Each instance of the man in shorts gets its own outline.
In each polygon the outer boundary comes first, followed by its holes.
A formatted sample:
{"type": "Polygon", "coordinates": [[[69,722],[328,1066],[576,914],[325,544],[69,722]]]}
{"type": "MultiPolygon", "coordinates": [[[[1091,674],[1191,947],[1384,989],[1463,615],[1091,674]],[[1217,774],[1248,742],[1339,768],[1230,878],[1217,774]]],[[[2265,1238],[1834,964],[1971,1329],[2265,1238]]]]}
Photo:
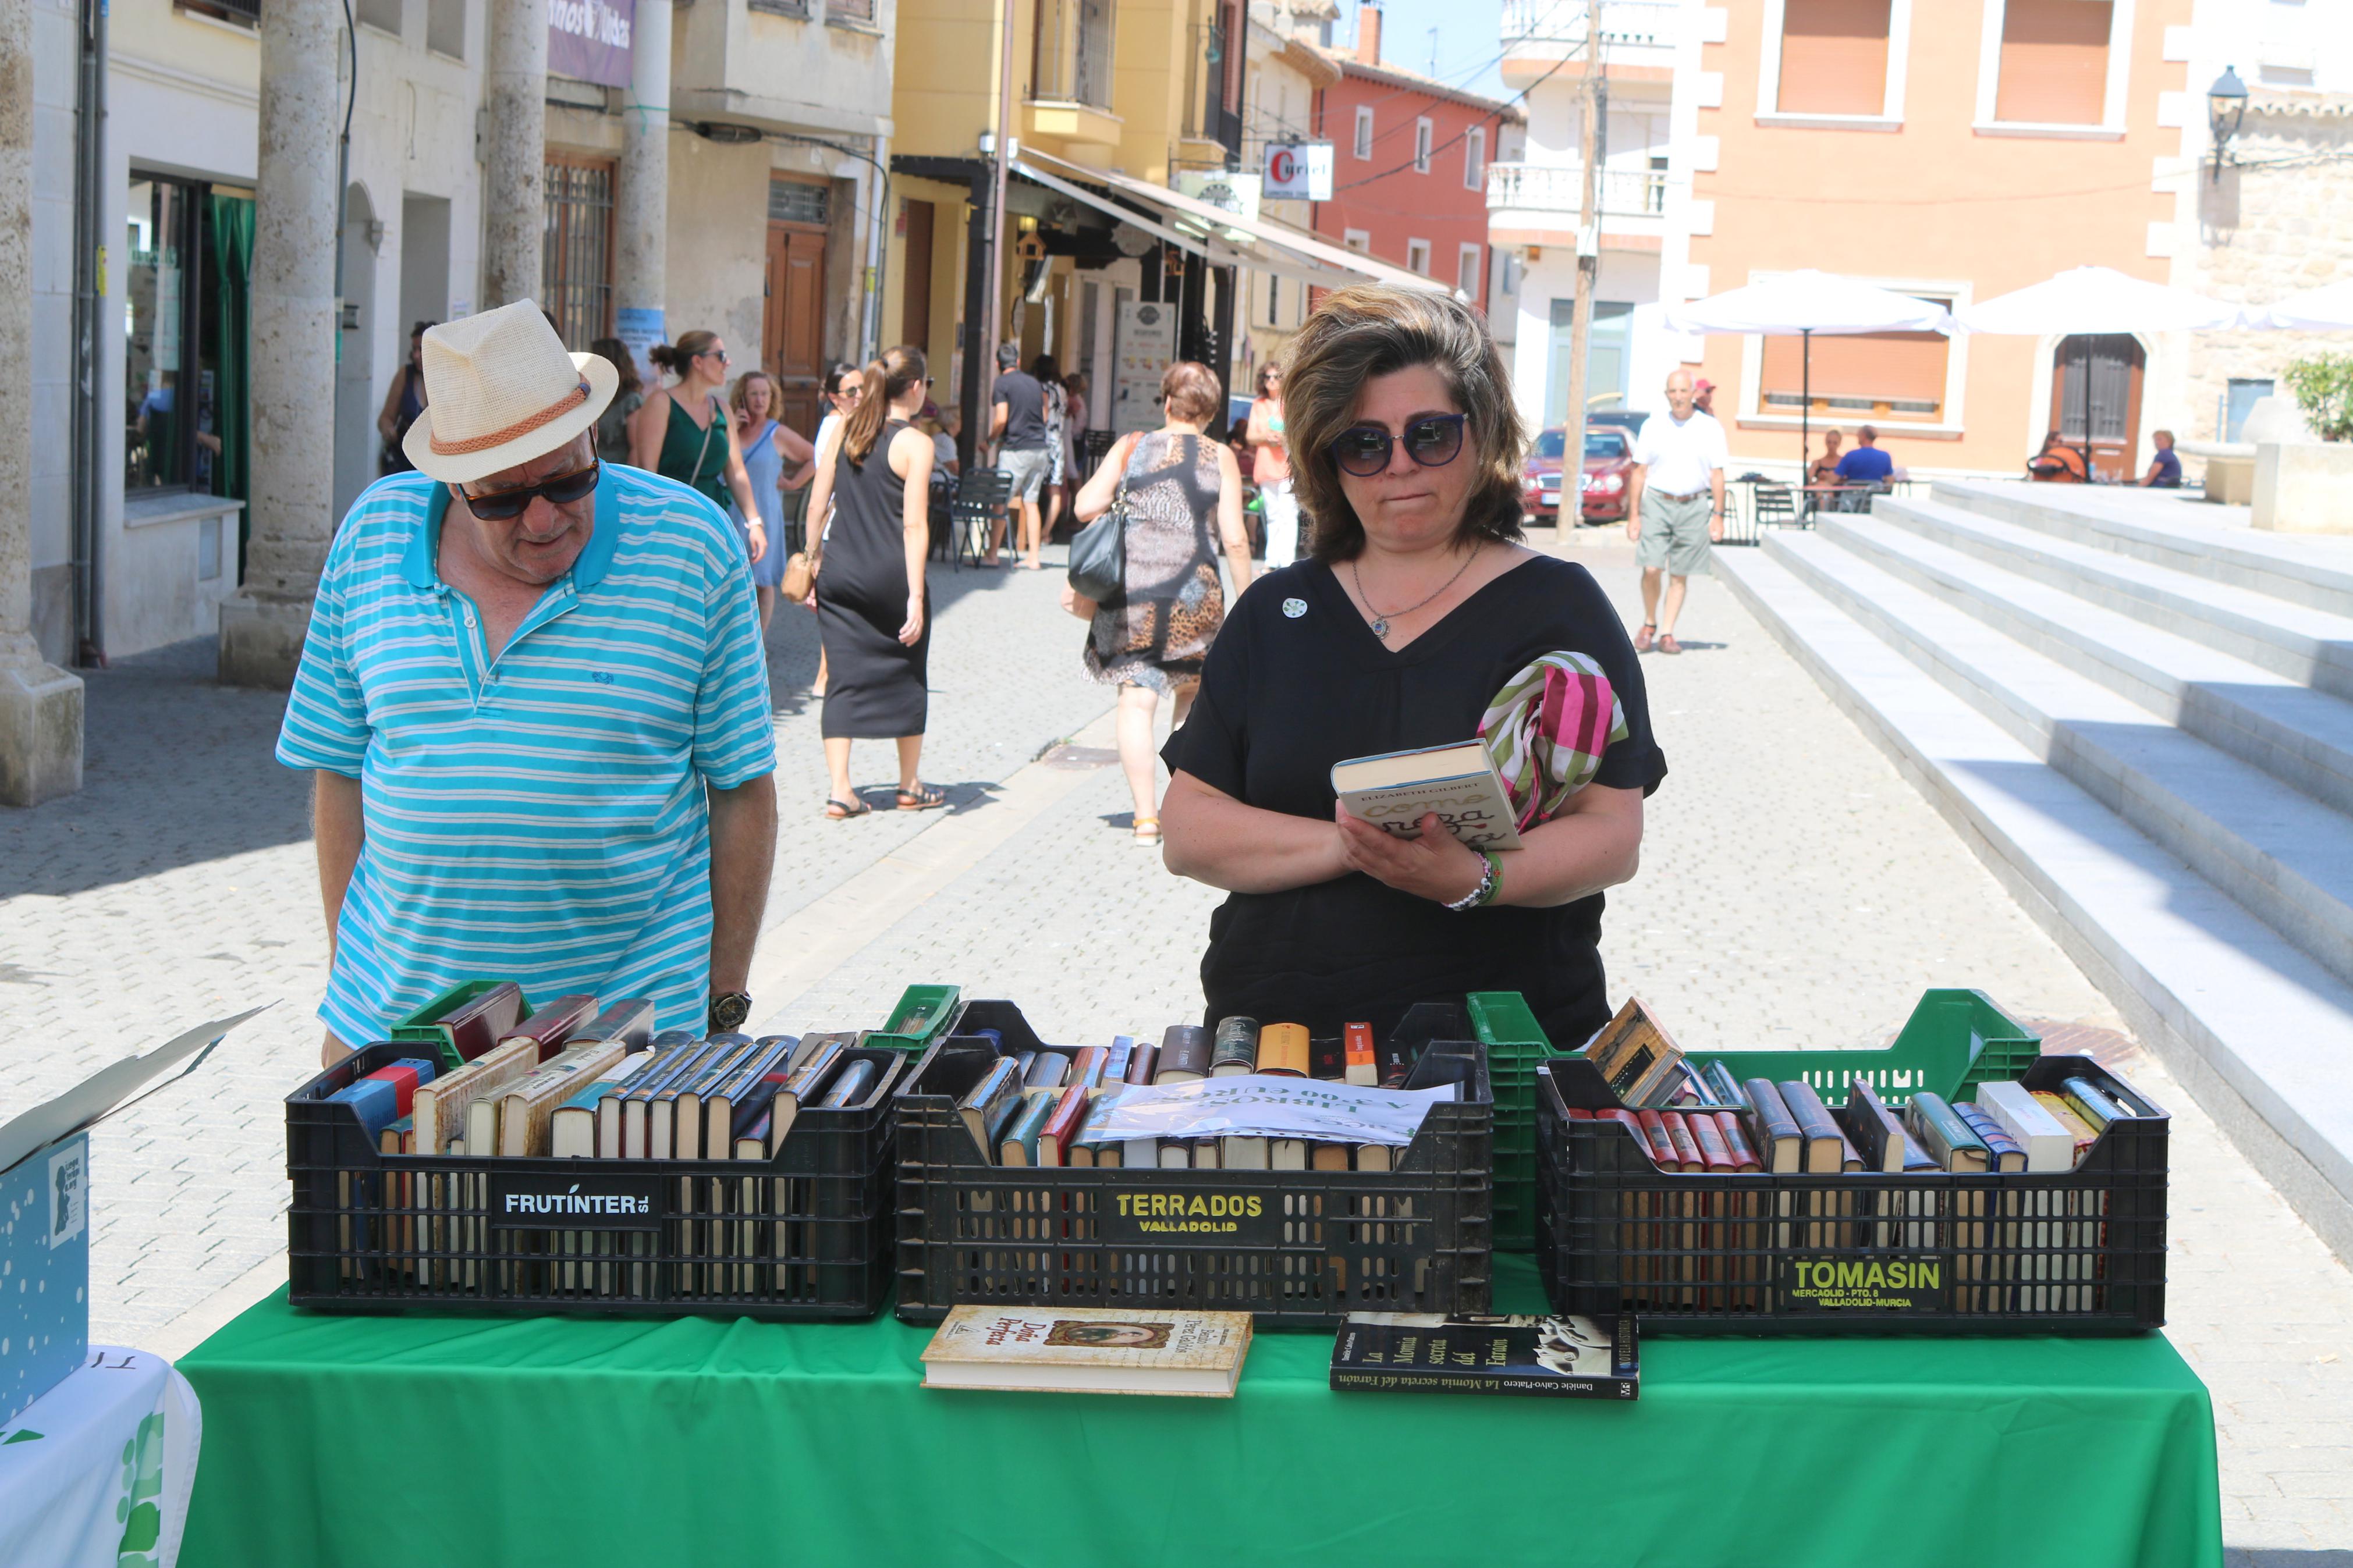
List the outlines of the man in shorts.
{"type": "Polygon", "coordinates": [[[1648,416],[1636,437],[1627,524],[1628,538],[1636,543],[1646,620],[1633,638],[1637,653],[1657,647],[1669,656],[1683,651],[1673,633],[1691,574],[1706,574],[1711,544],[1723,537],[1726,441],[1720,423],[1695,406],[1694,379],[1680,368],[1670,374],[1664,387],[1670,412],[1648,416]],[[1662,595],[1662,572],[1668,577],[1662,595]]]}
{"type": "MultiPolygon", "coordinates": [[[[1012,342],[999,343],[997,355],[1000,370],[991,393],[992,409],[989,435],[999,442],[997,468],[1012,478],[1008,510],[1018,506],[1021,521],[1019,544],[1029,570],[1042,569],[1042,536],[1040,500],[1053,461],[1046,419],[1045,392],[1037,379],[1018,369],[1019,346],[1012,342]]],[[[986,563],[993,565],[1004,535],[1001,523],[986,563]]]]}

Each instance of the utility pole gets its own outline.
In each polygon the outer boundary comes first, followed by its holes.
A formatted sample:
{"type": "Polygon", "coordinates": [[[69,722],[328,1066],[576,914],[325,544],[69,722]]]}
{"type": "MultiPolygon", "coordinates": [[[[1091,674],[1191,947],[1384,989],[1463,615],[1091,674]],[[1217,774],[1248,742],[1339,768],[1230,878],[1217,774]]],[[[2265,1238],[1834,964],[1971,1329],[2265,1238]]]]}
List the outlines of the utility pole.
{"type": "Polygon", "coordinates": [[[1587,0],[1587,31],[1579,106],[1579,150],[1582,181],[1571,330],[1571,359],[1556,533],[1565,538],[1581,519],[1584,439],[1588,391],[1588,364],[1595,288],[1598,283],[1601,164],[1605,137],[1606,75],[1601,64],[1601,0],[1587,0]]]}
{"type": "MultiPolygon", "coordinates": [[[[1006,195],[1010,152],[1014,55],[1014,0],[1000,0],[1001,53],[997,99],[988,239],[987,295],[978,343],[982,357],[980,385],[986,390],[994,384],[1003,295],[1006,195]]],[[[985,412],[981,429],[976,433],[975,450],[978,451],[987,440],[985,412]]]]}

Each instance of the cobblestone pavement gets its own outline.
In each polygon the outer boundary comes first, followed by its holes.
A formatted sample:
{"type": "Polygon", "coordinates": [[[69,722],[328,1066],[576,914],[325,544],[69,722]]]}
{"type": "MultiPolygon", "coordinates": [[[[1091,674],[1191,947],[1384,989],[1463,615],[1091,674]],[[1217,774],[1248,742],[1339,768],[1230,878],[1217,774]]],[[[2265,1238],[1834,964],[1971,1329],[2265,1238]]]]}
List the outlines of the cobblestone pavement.
{"type": "MultiPolygon", "coordinates": [[[[1686,656],[1644,660],[1671,778],[1651,803],[1641,876],[1614,898],[1604,940],[1613,994],[1640,990],[1693,1046],[1879,1044],[1930,984],[1977,984],[2015,1016],[2082,1030],[2176,1117],[2168,1334],[2213,1390],[2221,1446],[2226,1538],[2241,1568],[2316,1568],[2352,1543],[2352,1279],[2154,1062],[2120,1034],[2117,1016],[1875,750],[1716,584],[1700,582],[1684,617],[1686,656]]],[[[277,700],[216,689],[166,661],[92,682],[90,787],[72,800],[0,820],[0,1107],[194,1019],[282,994],[282,1009],[233,1038],[199,1083],[169,1091],[100,1137],[97,1316],[100,1334],[126,1343],[255,1266],[283,1242],[278,1100],[311,1058],[320,947],[301,784],[265,761],[277,700]]],[[[1151,1030],[1199,1010],[1197,961],[1216,893],[1167,876],[1128,833],[1129,800],[1099,724],[1060,759],[1103,765],[968,858],[907,910],[870,916],[848,958],[761,1008],[785,1028],[877,1022],[906,983],[937,979],[1017,1002],[1049,1038],[1151,1030]]],[[[787,932],[826,928],[855,903],[844,882],[927,833],[975,835],[1043,746],[1087,729],[1108,704],[1077,672],[1078,626],[1055,611],[1053,573],[942,579],[928,777],[951,786],[955,811],[818,823],[813,626],[786,613],[772,634],[786,810],[771,921],[787,932]]],[[[1562,551],[1594,568],[1632,621],[1640,619],[1629,552],[1615,535],[1587,531],[1562,551]]],[[[861,746],[860,779],[886,786],[892,764],[883,747],[861,746]]]]}
{"type": "MultiPolygon", "coordinates": [[[[94,1136],[93,1334],[111,1342],[135,1343],[284,1248],[283,1096],[315,1068],[325,958],[307,814],[308,781],[270,760],[282,697],[214,685],[210,646],[199,642],[142,657],[89,678],[85,789],[33,811],[0,810],[0,1120],[121,1056],[146,1048],[195,1024],[277,998],[279,1005],[227,1038],[197,1075],[103,1125],[94,1136]]],[[[949,790],[949,813],[877,812],[850,823],[825,822],[819,706],[807,696],[818,658],[814,616],[786,607],[771,626],[771,679],[776,700],[782,823],[770,923],[781,921],[950,814],[985,814],[997,782],[1108,708],[1111,695],[1080,670],[1081,626],[1056,608],[1060,572],[935,570],[932,722],[923,774],[949,790]]],[[[863,742],[853,752],[853,777],[871,795],[896,782],[892,748],[863,742]]]]}

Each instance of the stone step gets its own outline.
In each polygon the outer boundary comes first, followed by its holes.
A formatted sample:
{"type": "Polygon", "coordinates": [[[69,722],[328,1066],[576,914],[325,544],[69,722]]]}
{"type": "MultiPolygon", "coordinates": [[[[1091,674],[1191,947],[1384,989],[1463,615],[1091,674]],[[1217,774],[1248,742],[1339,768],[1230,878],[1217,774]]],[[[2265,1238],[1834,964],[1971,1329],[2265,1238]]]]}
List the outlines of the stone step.
{"type": "Polygon", "coordinates": [[[2188,637],[2291,679],[2343,697],[2353,698],[2353,617],[2079,542],[1930,499],[1886,497],[1877,500],[1873,514],[1939,543],[2188,637]]]}
{"type": "Polygon", "coordinates": [[[1985,863],[2116,1004],[2133,1027],[2340,1257],[2353,1258],[2353,988],[2153,842],[1980,712],[1890,649],[1881,637],[1799,579],[1779,550],[1718,552],[1716,573],[1954,826],[1985,863]]]}
{"type": "Polygon", "coordinates": [[[1935,518],[1916,528],[1911,519],[1936,503],[1913,502],[1900,517],[1827,516],[1820,521],[1820,535],[2175,725],[2342,812],[2353,812],[2353,703],[2299,684],[2291,678],[2063,590],[2031,574],[2021,574],[1937,542],[1945,532],[1935,518]]]}
{"type": "Polygon", "coordinates": [[[1767,553],[2047,763],[2342,977],[2353,978],[2353,828],[2347,817],[2219,749],[2158,720],[2154,714],[1819,536],[1783,534],[1767,541],[1767,553]]]}
{"type": "Polygon", "coordinates": [[[2054,536],[2342,616],[2353,616],[2353,541],[2275,534],[2252,530],[2247,508],[2215,506],[2173,492],[2159,492],[2130,487],[2086,487],[1989,480],[1937,480],[1930,488],[1930,499],[2054,536]]]}

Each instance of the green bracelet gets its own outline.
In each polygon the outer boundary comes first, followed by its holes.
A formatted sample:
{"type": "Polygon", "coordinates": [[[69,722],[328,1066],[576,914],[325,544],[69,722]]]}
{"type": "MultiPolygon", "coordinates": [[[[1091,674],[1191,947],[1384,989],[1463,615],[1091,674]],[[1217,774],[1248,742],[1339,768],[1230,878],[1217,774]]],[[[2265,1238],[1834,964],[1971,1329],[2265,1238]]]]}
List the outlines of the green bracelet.
{"type": "Polygon", "coordinates": [[[1477,852],[1485,859],[1490,870],[1487,885],[1473,907],[1483,907],[1493,902],[1502,890],[1503,869],[1499,855],[1482,847],[1477,852]]]}

